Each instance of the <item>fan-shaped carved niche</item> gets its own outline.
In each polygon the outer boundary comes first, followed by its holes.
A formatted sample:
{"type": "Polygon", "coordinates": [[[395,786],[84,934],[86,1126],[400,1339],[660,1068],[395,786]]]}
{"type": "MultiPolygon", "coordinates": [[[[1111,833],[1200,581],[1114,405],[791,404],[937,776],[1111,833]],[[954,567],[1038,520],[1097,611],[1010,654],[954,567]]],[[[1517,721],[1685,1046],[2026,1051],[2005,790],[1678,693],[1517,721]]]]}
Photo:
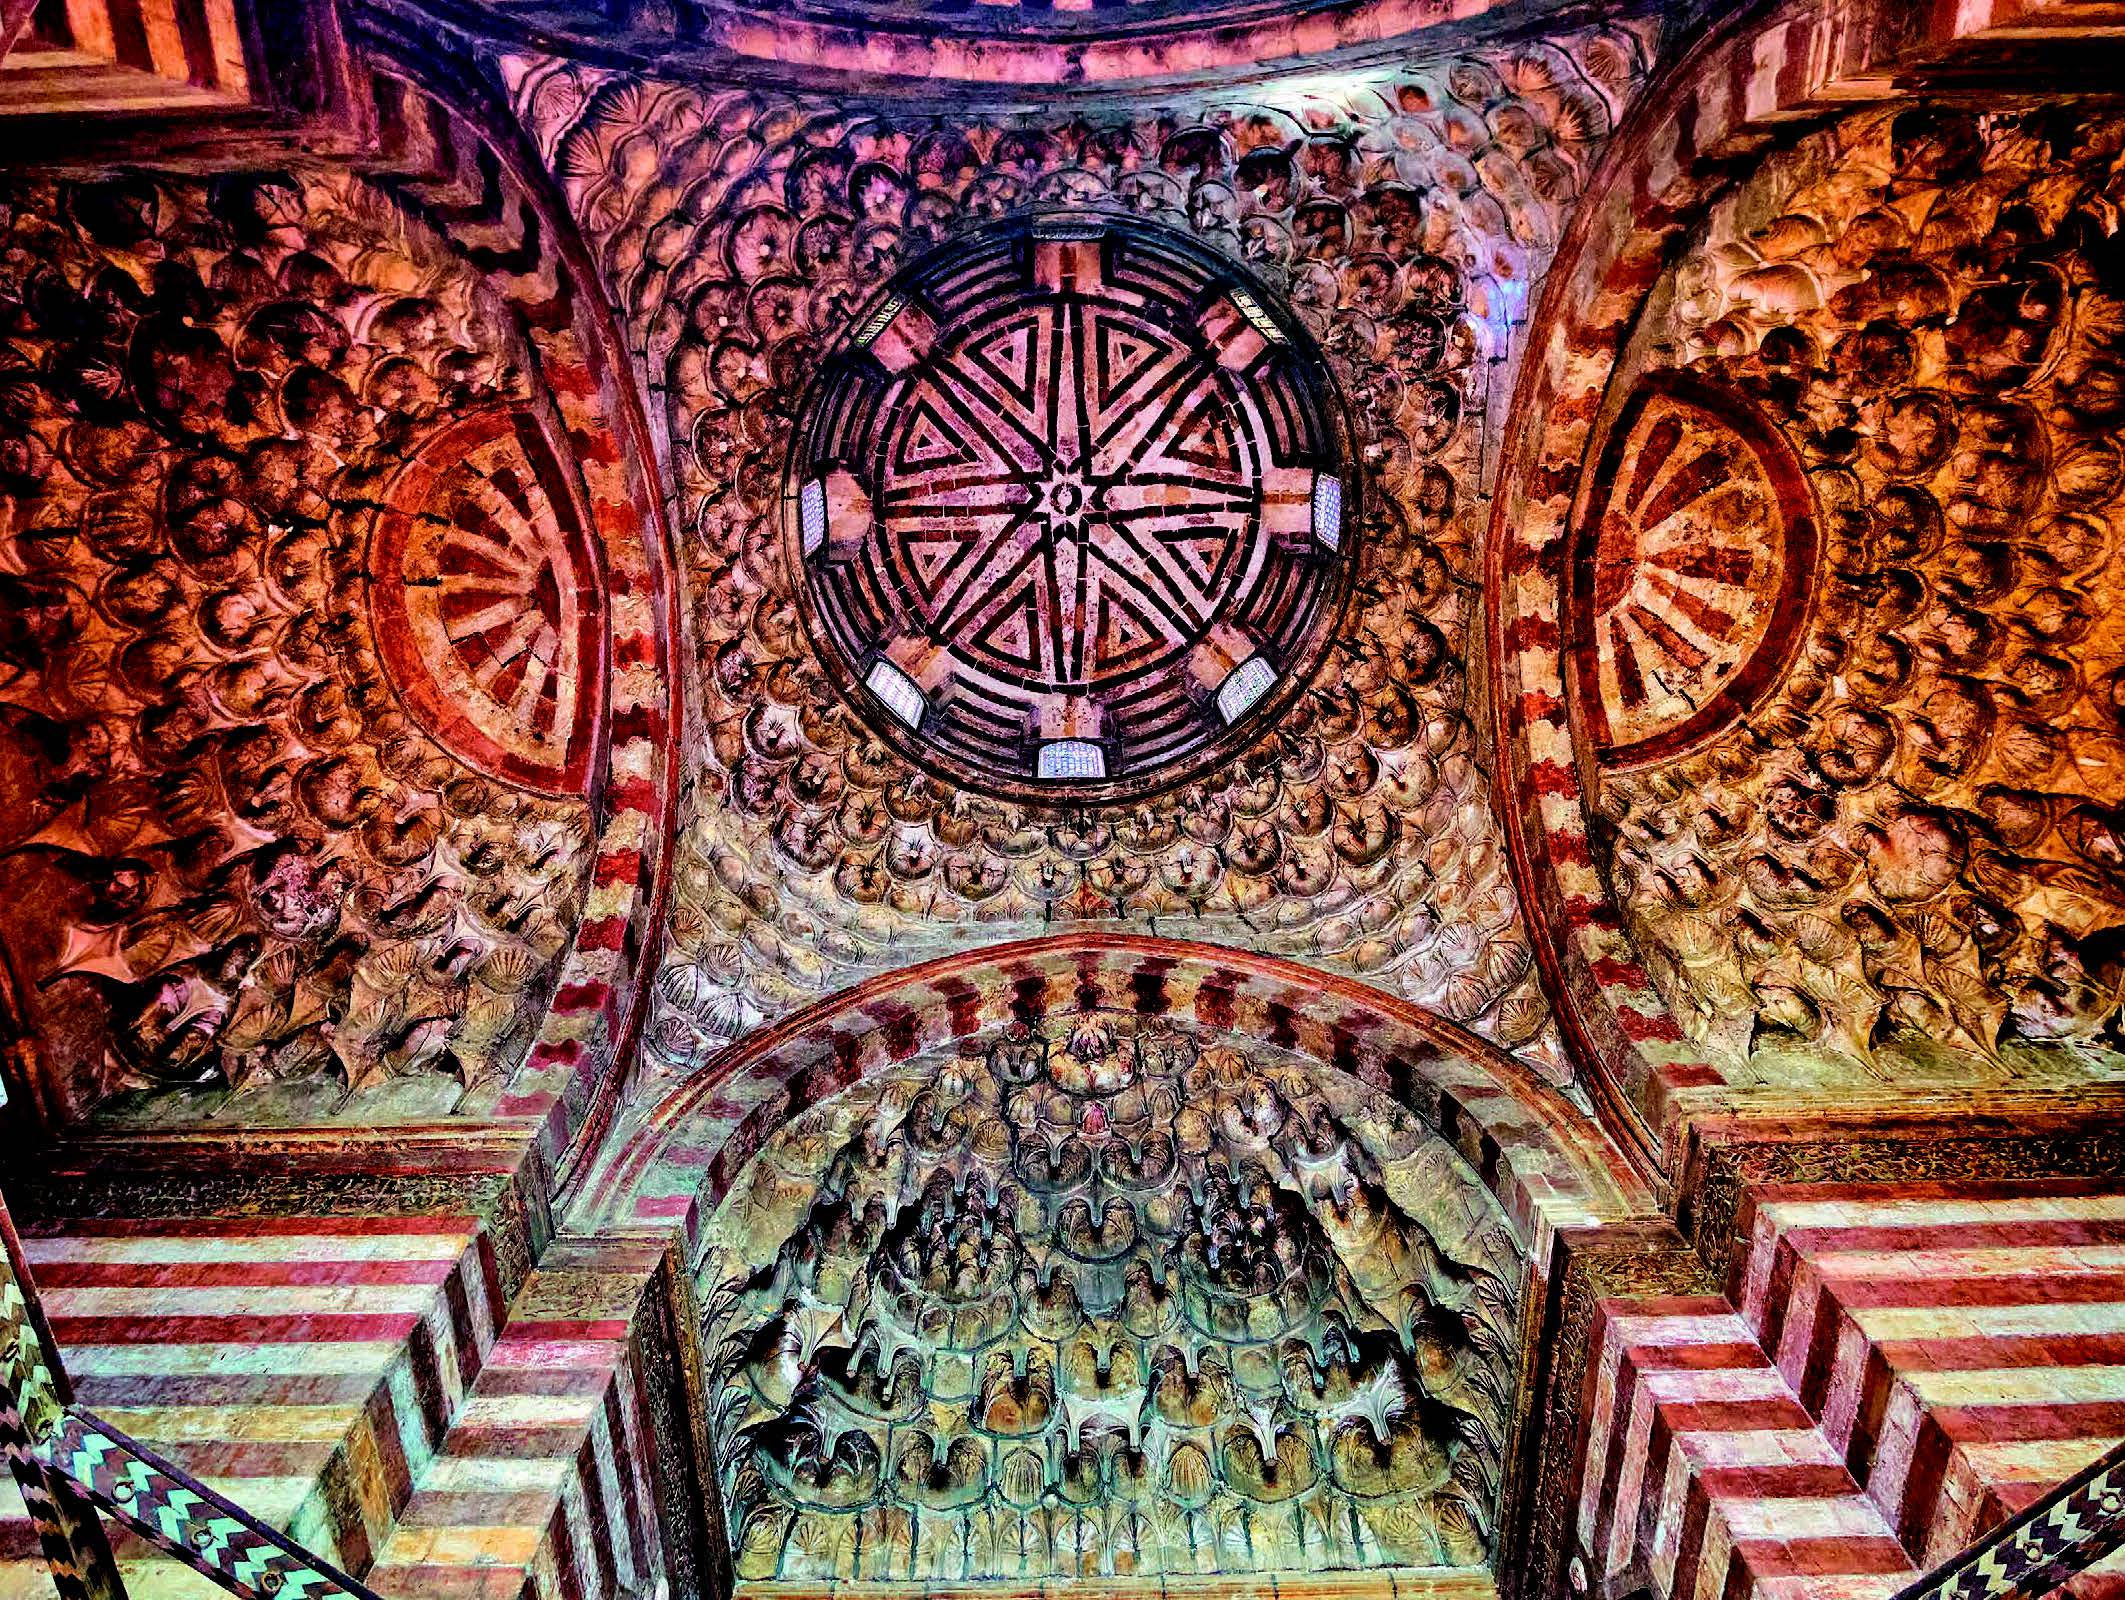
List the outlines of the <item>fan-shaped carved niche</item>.
{"type": "Polygon", "coordinates": [[[406,705],[448,751],[481,773],[545,793],[582,793],[591,777],[603,690],[603,604],[597,566],[580,508],[561,462],[538,419],[527,410],[496,409],[468,416],[437,432],[391,484],[371,547],[371,593],[381,654],[406,705]]]}
{"type": "Polygon", "coordinates": [[[770,1140],[711,1221],[701,1278],[721,1486],[740,1580],[943,1582],[1481,1566],[1488,1560],[1513,1383],[1519,1252],[1493,1200],[1446,1142],[1389,1097],[1313,1061],[1159,1020],[1094,1010],[954,1042],[812,1108],[770,1140]]]}
{"type": "Polygon", "coordinates": [[[1301,326],[1240,268],[1180,233],[1131,220],[1072,213],[1017,219],[945,245],[913,264],[860,313],[807,397],[794,435],[787,490],[789,552],[821,654],[875,729],[908,756],[958,783],[1037,801],[1117,797],[1171,784],[1254,736],[1298,690],[1322,649],[1349,585],[1354,527],[1340,413],[1325,367],[1301,326]]]}
{"type": "Polygon", "coordinates": [[[1812,498],[1795,452],[1772,424],[1741,399],[1682,373],[1649,376],[1630,397],[1607,434],[1575,535],[1570,647],[1578,719],[1601,762],[1619,767],[1672,758],[1700,744],[1754,708],[1775,687],[1801,635],[1812,589],[1818,543],[1812,498]]]}

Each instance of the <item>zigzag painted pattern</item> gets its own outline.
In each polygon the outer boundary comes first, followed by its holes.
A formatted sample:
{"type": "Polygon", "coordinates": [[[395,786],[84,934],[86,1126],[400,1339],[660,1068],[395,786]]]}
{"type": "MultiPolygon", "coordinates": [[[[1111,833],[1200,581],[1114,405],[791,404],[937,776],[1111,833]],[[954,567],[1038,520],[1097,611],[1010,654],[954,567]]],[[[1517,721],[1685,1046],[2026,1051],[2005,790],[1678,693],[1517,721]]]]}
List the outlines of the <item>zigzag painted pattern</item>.
{"type": "Polygon", "coordinates": [[[86,1489],[111,1515],[178,1560],[222,1585],[234,1585],[236,1592],[285,1600],[374,1600],[366,1594],[254,1531],[252,1525],[232,1514],[231,1503],[190,1486],[147,1460],[96,1422],[71,1414],[39,1449],[55,1470],[86,1489]]]}
{"type": "Polygon", "coordinates": [[[583,475],[605,572],[612,671],[607,712],[611,741],[601,799],[604,816],[590,898],[563,969],[547,1021],[499,1112],[540,1122],[543,1152],[565,1176],[571,1143],[595,1141],[619,1084],[605,1081],[638,1013],[642,977],[654,969],[658,903],[672,830],[668,813],[677,787],[674,729],[680,712],[671,690],[669,651],[677,630],[663,564],[661,515],[627,445],[626,405],[605,365],[617,351],[599,335],[605,313],[576,291],[534,202],[471,122],[399,78],[374,74],[383,146],[375,179],[464,250],[523,318],[583,475]]]}
{"type": "Polygon", "coordinates": [[[46,1468],[34,1449],[35,1436],[51,1426],[63,1393],[47,1358],[46,1346],[35,1324],[13,1252],[17,1242],[5,1213],[0,1211],[0,1454],[10,1470],[0,1481],[16,1494],[48,1571],[50,1586],[60,1600],[116,1600],[116,1566],[101,1519],[76,1488],[46,1468]]]}
{"type": "Polygon", "coordinates": [[[509,180],[496,153],[465,121],[410,84],[381,72],[373,75],[383,168],[376,179],[448,238],[475,267],[499,281],[496,286],[537,326],[555,326],[567,319],[567,284],[547,241],[537,212],[519,186],[509,180]]]}

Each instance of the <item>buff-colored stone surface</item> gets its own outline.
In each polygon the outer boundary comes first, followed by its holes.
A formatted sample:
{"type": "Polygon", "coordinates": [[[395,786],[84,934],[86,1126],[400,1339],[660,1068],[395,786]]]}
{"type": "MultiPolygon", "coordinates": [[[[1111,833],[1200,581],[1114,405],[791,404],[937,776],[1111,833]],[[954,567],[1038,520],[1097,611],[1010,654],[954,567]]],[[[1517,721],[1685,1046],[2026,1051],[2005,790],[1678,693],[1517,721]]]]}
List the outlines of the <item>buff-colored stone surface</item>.
{"type": "Polygon", "coordinates": [[[1484,444],[1533,284],[1614,117],[1647,66],[1643,39],[1607,29],[1314,89],[1072,122],[1038,117],[943,126],[771,95],[724,93],[524,58],[509,65],[518,108],[566,191],[621,305],[642,377],[663,396],[696,660],[695,778],[651,1049],[681,1068],[819,995],[925,955],[1072,923],[1167,931],[1324,962],[1469,1023],[1563,1077],[1499,844],[1469,716],[1469,545],[1484,497],[1484,444]],[[903,261],[989,216],[1027,204],[1127,211],[1183,230],[1249,264],[1319,340],[1350,408],[1364,484],[1356,598],[1337,647],[1274,729],[1222,770],[1152,801],[1104,809],[1003,803],[940,783],[885,746],[834,692],[800,627],[780,503],[789,418],[819,353],[903,261]]]}

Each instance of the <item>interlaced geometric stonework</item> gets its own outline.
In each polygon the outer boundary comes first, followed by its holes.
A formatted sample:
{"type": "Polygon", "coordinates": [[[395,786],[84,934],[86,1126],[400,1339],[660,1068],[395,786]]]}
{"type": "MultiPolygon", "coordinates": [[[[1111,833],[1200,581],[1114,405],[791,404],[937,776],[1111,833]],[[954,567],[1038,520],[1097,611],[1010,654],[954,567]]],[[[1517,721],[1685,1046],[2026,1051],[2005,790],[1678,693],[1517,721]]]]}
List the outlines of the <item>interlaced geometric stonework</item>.
{"type": "Polygon", "coordinates": [[[777,1133],[711,1221],[702,1284],[721,1485],[740,1579],[950,1581],[1480,1565],[1488,1558],[1512,1379],[1518,1255],[1502,1215],[1450,1146],[1384,1093],[1274,1047],[1231,1044],[1166,1020],[1093,1010],[960,1040],[830,1099],[777,1133]]]}
{"type": "Polygon", "coordinates": [[[1113,920],[1323,961],[1522,1049],[1549,1037],[1470,719],[1462,664],[1472,603],[1468,553],[1484,511],[1485,433],[1527,299],[1619,106],[1646,67],[1645,40],[1625,28],[1598,28],[1263,99],[1255,91],[1144,114],[995,119],[863,116],[826,101],[697,87],[521,57],[506,65],[519,111],[555,172],[622,310],[644,381],[664,398],[700,709],[653,1052],[683,1063],[835,987],[941,947],[1020,936],[1060,923],[1113,920]],[[786,491],[793,419],[831,352],[905,266],[1014,214],[1121,212],[1191,235],[1262,282],[1312,335],[1349,409],[1356,573],[1334,646],[1291,702],[1236,753],[1160,793],[1099,807],[990,795],[920,767],[854,711],[806,622],[786,491]]]}
{"type": "Polygon", "coordinates": [[[1311,664],[1349,562],[1337,421],[1320,365],[1303,333],[1232,265],[1168,229],[1067,213],[1017,221],[923,257],[864,312],[811,395],[795,436],[787,505],[808,600],[833,655],[855,683],[877,670],[921,693],[890,709],[863,695],[872,725],[916,756],[993,788],[1036,782],[1047,797],[1142,785],[1243,736],[1311,664]]]}

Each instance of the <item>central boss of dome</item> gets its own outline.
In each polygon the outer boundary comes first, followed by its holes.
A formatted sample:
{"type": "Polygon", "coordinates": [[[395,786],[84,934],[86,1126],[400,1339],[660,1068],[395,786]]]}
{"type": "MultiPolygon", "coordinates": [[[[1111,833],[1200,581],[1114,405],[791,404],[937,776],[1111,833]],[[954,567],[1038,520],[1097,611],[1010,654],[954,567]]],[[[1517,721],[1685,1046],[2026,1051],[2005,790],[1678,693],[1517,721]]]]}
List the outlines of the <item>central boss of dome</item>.
{"type": "Polygon", "coordinates": [[[1132,220],[1067,213],[1016,219],[942,245],[904,270],[855,319],[812,384],[797,421],[786,488],[788,535],[814,640],[869,724],[910,758],[958,783],[1024,799],[1118,799],[1174,782],[1246,743],[1298,691],[1325,641],[1351,580],[1354,540],[1341,410],[1318,352],[1290,313],[1234,263],[1177,232],[1132,220]]]}

